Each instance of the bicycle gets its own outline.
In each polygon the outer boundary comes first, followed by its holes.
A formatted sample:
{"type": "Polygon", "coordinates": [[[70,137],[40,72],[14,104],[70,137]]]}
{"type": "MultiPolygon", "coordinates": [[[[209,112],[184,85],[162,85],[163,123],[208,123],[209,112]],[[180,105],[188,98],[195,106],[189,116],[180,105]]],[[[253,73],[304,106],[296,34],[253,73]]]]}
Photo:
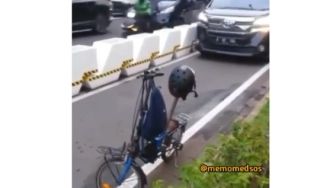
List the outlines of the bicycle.
{"type": "MultiPolygon", "coordinates": [[[[96,188],[110,188],[126,184],[130,187],[137,187],[142,188],[147,185],[147,181],[146,176],[139,165],[136,159],[141,159],[144,163],[153,162],[160,157],[167,162],[174,153],[177,157],[177,152],[183,148],[183,144],[181,142],[182,136],[186,128],[187,123],[190,118],[187,114],[182,113],[173,118],[173,114],[175,110],[179,97],[175,97],[169,114],[167,117],[165,102],[159,88],[155,83],[154,78],[165,75],[157,70],[146,71],[141,75],[136,78],[142,78],[142,83],[137,100],[133,118],[133,123],[130,142],[127,147],[125,141],[121,148],[106,147],[102,146],[98,148],[98,152],[104,154],[104,162],[100,166],[96,174],[96,188]]],[[[197,93],[194,90],[196,98],[197,93]]],[[[175,164],[176,166],[176,157],[175,164]]]]}

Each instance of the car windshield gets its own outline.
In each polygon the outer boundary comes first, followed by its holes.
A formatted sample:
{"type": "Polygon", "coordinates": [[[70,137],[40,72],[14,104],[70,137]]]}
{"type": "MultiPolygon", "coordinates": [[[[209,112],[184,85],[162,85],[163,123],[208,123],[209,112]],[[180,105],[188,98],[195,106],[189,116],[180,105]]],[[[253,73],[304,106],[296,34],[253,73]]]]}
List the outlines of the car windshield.
{"type": "Polygon", "coordinates": [[[209,8],[218,9],[235,9],[254,10],[268,10],[269,8],[269,0],[213,0],[209,8]]]}

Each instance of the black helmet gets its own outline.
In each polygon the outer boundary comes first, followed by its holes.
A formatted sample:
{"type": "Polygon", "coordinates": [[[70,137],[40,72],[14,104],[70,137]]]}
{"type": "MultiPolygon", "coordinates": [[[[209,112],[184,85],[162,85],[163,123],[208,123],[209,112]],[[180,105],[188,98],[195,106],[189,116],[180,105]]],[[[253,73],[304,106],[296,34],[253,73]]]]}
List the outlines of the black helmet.
{"type": "Polygon", "coordinates": [[[181,97],[184,101],[190,92],[194,92],[196,98],[198,96],[196,90],[195,92],[196,87],[195,74],[193,69],[188,66],[184,65],[182,65],[173,69],[170,75],[169,80],[169,90],[172,95],[177,98],[181,97]]]}

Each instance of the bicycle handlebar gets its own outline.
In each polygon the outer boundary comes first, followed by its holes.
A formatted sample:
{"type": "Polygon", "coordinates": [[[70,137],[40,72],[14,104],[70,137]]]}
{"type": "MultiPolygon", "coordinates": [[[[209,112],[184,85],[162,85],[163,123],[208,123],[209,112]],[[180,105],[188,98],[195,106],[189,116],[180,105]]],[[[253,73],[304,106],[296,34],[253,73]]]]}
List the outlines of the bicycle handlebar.
{"type": "Polygon", "coordinates": [[[152,78],[157,77],[164,76],[164,73],[159,72],[155,72],[159,70],[159,68],[157,68],[153,70],[148,70],[144,71],[144,73],[136,77],[137,79],[140,78],[146,78],[144,79],[148,78],[152,78]]]}

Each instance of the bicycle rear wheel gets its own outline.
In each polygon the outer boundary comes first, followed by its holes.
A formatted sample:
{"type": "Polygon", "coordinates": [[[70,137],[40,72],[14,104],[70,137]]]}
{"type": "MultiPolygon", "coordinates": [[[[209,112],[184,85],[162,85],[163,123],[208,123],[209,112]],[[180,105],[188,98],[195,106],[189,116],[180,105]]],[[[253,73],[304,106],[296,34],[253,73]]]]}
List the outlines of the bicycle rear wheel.
{"type": "MultiPolygon", "coordinates": [[[[96,187],[99,188],[114,188],[118,187],[117,179],[119,176],[121,172],[124,165],[124,161],[107,161],[109,162],[104,162],[99,168],[96,174],[96,187]]],[[[123,185],[127,185],[127,187],[142,188],[146,187],[146,178],[142,170],[138,165],[134,164],[132,164],[131,168],[127,174],[125,179],[122,183],[123,185]]]]}
{"type": "Polygon", "coordinates": [[[174,153],[178,152],[178,150],[181,150],[183,146],[181,142],[182,141],[182,137],[185,130],[185,128],[184,126],[180,126],[174,131],[172,135],[167,136],[166,141],[165,139],[166,144],[167,145],[162,147],[161,156],[164,162],[168,162],[170,160],[174,153]]]}

